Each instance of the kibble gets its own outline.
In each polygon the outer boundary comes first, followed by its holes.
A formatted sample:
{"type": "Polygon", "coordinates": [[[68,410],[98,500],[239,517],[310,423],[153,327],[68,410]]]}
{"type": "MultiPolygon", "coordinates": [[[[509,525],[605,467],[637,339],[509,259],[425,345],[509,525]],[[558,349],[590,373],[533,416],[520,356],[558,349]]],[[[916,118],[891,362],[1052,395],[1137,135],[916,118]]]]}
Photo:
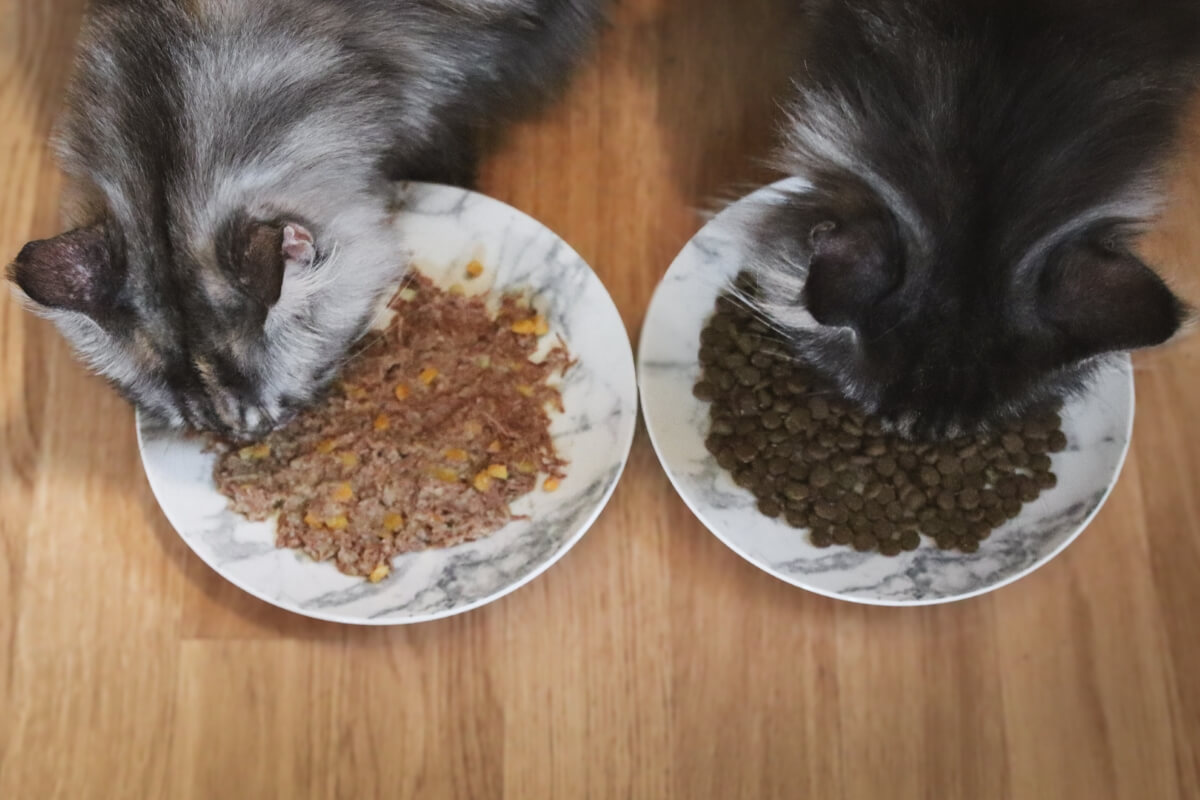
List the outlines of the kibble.
{"type": "MultiPolygon", "coordinates": [[[[923,533],[941,549],[975,553],[992,532],[1019,514],[1023,506],[1057,485],[1050,455],[1069,446],[1056,408],[1040,409],[994,433],[962,437],[944,443],[912,442],[886,433],[881,421],[854,408],[808,367],[795,361],[788,348],[745,308],[743,299],[729,292],[718,299],[716,313],[702,333],[699,353],[703,374],[692,390],[697,399],[710,403],[711,428],[705,444],[736,484],[754,493],[760,513],[799,529],[809,529],[809,539],[816,548],[839,546],[890,556],[919,549],[923,533]]],[[[744,275],[738,278],[739,296],[752,298],[756,283],[744,275]]]]}

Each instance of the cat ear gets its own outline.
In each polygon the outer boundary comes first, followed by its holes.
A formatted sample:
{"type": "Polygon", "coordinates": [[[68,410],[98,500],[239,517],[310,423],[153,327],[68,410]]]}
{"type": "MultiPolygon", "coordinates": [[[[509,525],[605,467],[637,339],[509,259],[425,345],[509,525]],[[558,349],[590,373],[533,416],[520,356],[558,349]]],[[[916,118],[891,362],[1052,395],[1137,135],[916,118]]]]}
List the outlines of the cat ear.
{"type": "Polygon", "coordinates": [[[868,214],[845,221],[827,220],[812,227],[810,235],[811,257],[804,290],[804,302],[809,312],[820,324],[859,326],[870,309],[896,287],[901,277],[901,268],[895,231],[890,221],[875,214],[868,214]]]}
{"type": "Polygon", "coordinates": [[[235,278],[246,292],[268,307],[274,306],[281,294],[283,280],[288,267],[309,267],[317,257],[312,234],[301,224],[250,221],[243,218],[235,222],[230,233],[230,266],[235,278]]]}
{"type": "Polygon", "coordinates": [[[78,312],[97,318],[110,309],[118,281],[114,273],[111,254],[102,227],[95,226],[71,231],[54,238],[28,243],[9,267],[9,278],[34,302],[46,308],[78,312]]]}
{"type": "Polygon", "coordinates": [[[1159,276],[1123,247],[1092,239],[1067,244],[1051,255],[1040,277],[1038,298],[1040,315],[1069,338],[1082,357],[1107,352],[1127,350],[1159,344],[1169,339],[1177,332],[1187,316],[1187,307],[1171,291],[1159,276]]]}

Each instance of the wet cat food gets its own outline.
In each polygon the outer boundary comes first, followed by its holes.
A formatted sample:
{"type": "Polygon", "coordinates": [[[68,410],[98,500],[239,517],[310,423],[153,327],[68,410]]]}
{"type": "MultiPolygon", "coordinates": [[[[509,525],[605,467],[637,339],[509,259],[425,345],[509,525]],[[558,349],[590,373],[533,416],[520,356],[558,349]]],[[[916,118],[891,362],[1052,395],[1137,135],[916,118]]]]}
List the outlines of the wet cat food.
{"type": "Polygon", "coordinates": [[[565,463],[556,452],[549,433],[548,407],[563,410],[560,393],[549,381],[569,369],[571,360],[561,339],[541,358],[534,357],[549,326],[515,295],[502,296],[497,314],[490,313],[483,299],[440,290],[424,277],[418,277],[390,303],[397,313],[386,330],[372,337],[350,361],[337,387],[320,403],[283,429],[248,447],[223,449],[215,469],[216,482],[235,510],[256,521],[278,516],[277,545],[301,550],[317,561],[333,561],[341,571],[377,582],[387,576],[395,554],[475,540],[498,530],[514,518],[509,503],[539,487],[552,492],[564,476],[565,463]]]}
{"type": "Polygon", "coordinates": [[[891,556],[920,547],[922,533],[943,549],[975,552],[991,532],[1019,514],[1023,506],[1057,484],[1049,455],[1068,446],[1057,409],[1041,409],[997,432],[938,442],[911,441],[888,433],[879,420],[856,409],[808,367],[798,362],[786,344],[751,312],[739,297],[754,296],[753,281],[743,274],[736,290],[718,298],[716,312],[702,332],[699,356],[703,371],[693,393],[710,404],[710,427],[705,445],[736,483],[756,495],[759,512],[810,532],[811,543],[819,547],[844,546],[891,556]]]}

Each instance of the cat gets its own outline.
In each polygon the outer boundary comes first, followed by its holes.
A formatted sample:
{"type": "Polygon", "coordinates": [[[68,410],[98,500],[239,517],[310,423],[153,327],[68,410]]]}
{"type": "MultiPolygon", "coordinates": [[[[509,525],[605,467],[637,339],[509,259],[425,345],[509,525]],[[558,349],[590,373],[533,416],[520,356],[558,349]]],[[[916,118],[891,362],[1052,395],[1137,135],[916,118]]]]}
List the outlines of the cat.
{"type": "Polygon", "coordinates": [[[54,321],[79,355],[144,412],[170,425],[197,428],[238,440],[253,439],[288,421],[331,381],[352,343],[364,333],[380,295],[395,278],[400,256],[389,232],[397,180],[422,180],[470,186],[482,144],[501,124],[550,98],[588,46],[602,19],[604,0],[98,0],[92,3],[57,140],[61,163],[79,198],[75,228],[53,239],[29,243],[10,266],[10,278],[33,309],[54,321]]]}
{"type": "Polygon", "coordinates": [[[1159,206],[1164,168],[1200,71],[1200,2],[1182,0],[830,0],[811,6],[803,70],[787,107],[778,164],[793,180],[780,199],[745,223],[760,294],[757,311],[788,338],[798,358],[811,363],[849,397],[905,435],[941,438],[990,428],[1033,407],[1077,394],[1112,353],[1159,344],[1175,336],[1191,311],[1130,248],[1159,206]]]}

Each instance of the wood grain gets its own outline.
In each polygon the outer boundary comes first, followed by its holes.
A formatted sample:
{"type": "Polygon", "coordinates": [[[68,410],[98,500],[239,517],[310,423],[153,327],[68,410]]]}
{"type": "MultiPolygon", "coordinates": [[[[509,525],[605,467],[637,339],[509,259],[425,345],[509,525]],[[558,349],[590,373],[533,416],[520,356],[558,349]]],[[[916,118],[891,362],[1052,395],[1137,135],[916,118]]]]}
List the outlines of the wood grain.
{"type": "MultiPolygon", "coordinates": [[[[0,299],[0,797],[7,798],[663,798],[1135,798],[1181,800],[1200,797],[1200,377],[1197,338],[1138,359],[1139,411],[1132,454],[1116,493],[1086,535],[1049,566],[996,594],[949,607],[895,610],[841,604],[788,587],[749,566],[705,532],[676,497],[640,433],[625,479],[596,528],[554,570],[505,600],[460,618],[408,629],[356,630],[310,621],[267,607],[223,582],[184,548],[158,511],[139,469],[129,409],[75,363],[49,326],[0,299]]],[[[486,168],[484,190],[546,221],[596,266],[635,335],[655,284],[716,197],[762,180],[774,108],[797,52],[792,0],[624,0],[598,54],[558,108],[515,131],[486,168]]],[[[0,0],[0,254],[56,231],[60,182],[46,146],[84,0],[0,0]]],[[[1170,208],[1145,248],[1193,298],[1200,298],[1200,113],[1189,127],[1170,208]]]]}

